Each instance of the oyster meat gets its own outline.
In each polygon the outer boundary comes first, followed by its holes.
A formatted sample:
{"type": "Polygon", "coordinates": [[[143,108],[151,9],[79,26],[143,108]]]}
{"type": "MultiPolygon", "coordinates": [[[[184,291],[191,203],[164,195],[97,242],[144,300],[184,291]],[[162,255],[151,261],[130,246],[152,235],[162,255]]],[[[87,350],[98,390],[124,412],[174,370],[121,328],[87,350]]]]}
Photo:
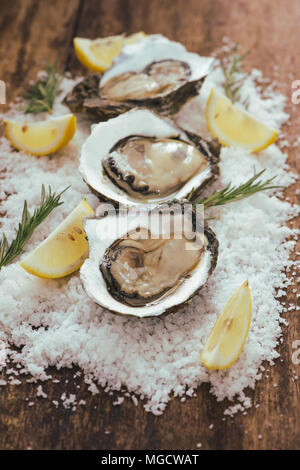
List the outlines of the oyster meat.
{"type": "Polygon", "coordinates": [[[109,154],[103,161],[103,167],[107,174],[116,185],[123,189],[132,197],[142,198],[156,195],[159,197],[170,195],[179,189],[198,172],[206,170],[208,166],[208,163],[204,156],[195,146],[177,139],[159,139],[140,136],[126,138],[116,144],[111,150],[109,154]]]}
{"type": "Polygon", "coordinates": [[[74,88],[65,98],[65,102],[73,112],[85,112],[93,115],[99,120],[104,121],[116,116],[138,106],[147,107],[163,115],[175,114],[185,102],[197,94],[213,62],[212,58],[201,57],[197,54],[188,52],[181,44],[167,39],[160,35],[151,35],[134,44],[125,46],[111,68],[103,74],[89,76],[78,84],[74,88]]]}
{"type": "Polygon", "coordinates": [[[158,116],[146,109],[135,109],[109,121],[95,125],[93,131],[83,146],[80,163],[80,171],[84,179],[91,189],[105,200],[109,200],[115,203],[134,204],[158,202],[172,198],[185,198],[194,187],[195,195],[202,190],[205,185],[213,181],[218,174],[219,145],[214,142],[208,142],[196,135],[182,130],[166,119],[158,116]]]}
{"type": "Polygon", "coordinates": [[[101,95],[104,99],[108,99],[121,101],[128,100],[139,100],[145,98],[163,96],[173,91],[180,86],[187,82],[191,74],[190,68],[188,64],[177,60],[168,59],[152,63],[141,72],[127,72],[111,78],[104,84],[101,91],[101,95]]]}
{"type": "Polygon", "coordinates": [[[218,252],[218,242],[212,230],[198,219],[195,210],[188,205],[178,202],[174,204],[165,204],[131,213],[109,213],[105,217],[85,219],[85,227],[90,247],[90,255],[81,268],[80,275],[87,294],[98,304],[116,313],[141,317],[152,316],[178,311],[183,308],[192,297],[203,285],[216,266],[218,252]]]}
{"type": "Polygon", "coordinates": [[[199,241],[187,242],[192,244],[194,249],[185,250],[187,238],[176,239],[173,232],[169,240],[149,238],[151,234],[143,229],[130,232],[125,240],[117,240],[106,252],[100,266],[101,271],[109,290],[114,297],[120,299],[125,303],[132,306],[142,306],[160,297],[179,283],[181,279],[195,267],[200,260],[200,256],[204,248],[204,244],[197,243],[199,241]],[[177,255],[182,252],[182,256],[177,255]]]}

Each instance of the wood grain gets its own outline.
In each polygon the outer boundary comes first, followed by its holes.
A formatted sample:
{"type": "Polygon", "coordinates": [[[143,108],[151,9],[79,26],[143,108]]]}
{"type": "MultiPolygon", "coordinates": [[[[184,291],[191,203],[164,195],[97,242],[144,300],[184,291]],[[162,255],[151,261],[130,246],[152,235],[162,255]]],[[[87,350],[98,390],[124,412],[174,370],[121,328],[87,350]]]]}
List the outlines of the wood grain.
{"type": "MultiPolygon", "coordinates": [[[[129,399],[120,407],[112,406],[114,397],[101,391],[99,395],[91,396],[82,380],[73,378],[74,370],[51,371],[52,375],[61,380],[61,384],[45,383],[42,388],[48,395],[47,401],[36,397],[36,385],[25,383],[20,386],[3,387],[0,391],[0,448],[8,449],[195,449],[198,442],[202,442],[202,449],[300,449],[299,381],[292,381],[294,374],[300,375],[300,366],[292,363],[292,342],[300,337],[298,312],[291,310],[286,315],[289,325],[283,327],[284,341],[278,348],[281,357],[272,368],[267,366],[267,371],[254,390],[247,391],[258,408],[252,407],[246,415],[238,414],[234,420],[223,415],[227,402],[218,403],[210,394],[208,385],[200,386],[196,397],[182,403],[177,399],[172,399],[164,415],[159,418],[145,412],[141,403],[136,407],[129,399]],[[87,404],[73,412],[51,404],[51,400],[57,400],[65,389],[70,393],[76,392],[77,398],[86,400],[87,404]],[[35,403],[29,408],[27,398],[35,403]]],[[[148,33],[160,33],[184,43],[190,50],[208,55],[220,45],[224,35],[252,51],[246,62],[247,67],[258,67],[269,77],[278,79],[280,88],[290,97],[292,80],[300,77],[300,68],[298,56],[299,44],[300,4],[298,0],[235,0],[231,1],[223,0],[106,0],[52,0],[46,3],[35,0],[2,0],[0,23],[0,51],[1,61],[0,78],[8,82],[8,99],[18,96],[26,82],[34,77],[47,58],[76,73],[85,72],[74,56],[71,46],[73,36],[93,37],[143,30],[148,33]]],[[[292,120],[288,129],[289,139],[293,141],[299,133],[300,106],[292,106],[290,98],[286,104],[292,120]]],[[[299,173],[299,161],[296,148],[289,150],[289,163],[295,172],[299,173]]],[[[283,304],[300,303],[293,291],[298,285],[290,285],[286,298],[281,299],[283,304]]],[[[294,185],[285,192],[294,203],[297,199],[294,185]]],[[[294,226],[299,226],[299,218],[294,220],[294,226]]],[[[295,251],[300,251],[299,243],[295,251]]]]}
{"type": "Polygon", "coordinates": [[[73,31],[75,26],[80,0],[64,1],[52,0],[44,3],[38,0],[20,1],[1,0],[0,33],[1,78],[7,84],[7,100],[9,101],[23,92],[29,80],[35,79],[38,71],[45,68],[46,59],[53,63],[57,63],[62,68],[66,62],[72,43],[73,31]]]}

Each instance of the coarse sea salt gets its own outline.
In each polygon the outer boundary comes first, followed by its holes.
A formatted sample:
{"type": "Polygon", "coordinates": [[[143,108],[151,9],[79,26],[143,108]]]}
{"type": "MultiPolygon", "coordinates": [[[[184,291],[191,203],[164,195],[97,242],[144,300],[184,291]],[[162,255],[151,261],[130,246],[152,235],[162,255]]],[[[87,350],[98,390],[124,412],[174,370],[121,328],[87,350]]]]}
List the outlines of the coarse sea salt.
{"type": "MultiPolygon", "coordinates": [[[[281,318],[282,306],[275,296],[277,288],[281,296],[289,282],[283,270],[292,266],[289,256],[295,244],[295,231],[284,224],[299,212],[297,208],[276,196],[274,192],[256,194],[251,198],[211,211],[216,219],[210,222],[217,235],[220,245],[217,268],[207,283],[184,312],[164,318],[122,318],[97,307],[84,293],[78,273],[63,280],[45,280],[29,275],[16,263],[0,270],[0,341],[4,343],[12,362],[22,366],[22,373],[31,374],[33,381],[50,379],[47,370],[48,366],[65,367],[79,366],[92,393],[97,393],[100,385],[109,393],[116,391],[137,403],[137,396],[141,395],[146,410],[158,415],[163,412],[172,395],[177,396],[193,395],[202,382],[209,382],[213,393],[219,401],[227,398],[235,401],[226,413],[230,416],[251,406],[251,399],[242,391],[247,387],[254,388],[263,360],[272,363],[279,355],[276,349],[281,333],[281,318]],[[246,280],[249,280],[253,301],[253,314],[249,335],[240,359],[227,371],[208,372],[200,362],[201,351],[218,314],[233,292],[246,280]]],[[[5,138],[0,141],[0,195],[1,229],[12,239],[26,198],[30,209],[39,203],[41,182],[57,191],[71,184],[71,188],[63,195],[64,205],[56,209],[35,232],[25,249],[28,253],[63,220],[89,191],[78,174],[78,161],[81,145],[90,130],[85,123],[79,123],[79,129],[71,143],[52,157],[35,157],[13,151],[5,138]]],[[[286,162],[287,156],[278,146],[273,145],[255,156],[240,149],[223,148],[221,153],[220,178],[213,188],[223,187],[230,182],[237,185],[249,178],[255,165],[256,171],[266,168],[265,178],[278,174],[278,183],[289,186],[297,177],[290,173],[286,162]]],[[[256,84],[263,76],[255,69],[246,79],[241,90],[241,107],[248,103],[248,110],[268,124],[280,128],[289,118],[284,111],[285,97],[270,89],[264,100],[256,84]]],[[[188,103],[176,117],[177,122],[186,128],[208,135],[204,119],[204,106],[212,86],[222,87],[222,73],[218,67],[207,79],[199,97],[188,103]]],[[[63,393],[61,399],[65,408],[76,409],[76,395],[63,393]]],[[[66,78],[62,85],[65,93],[74,85],[74,81],[66,78]]],[[[57,115],[68,111],[59,102],[53,112],[57,115]]],[[[91,204],[95,207],[96,199],[89,195],[91,204]]],[[[124,401],[120,396],[113,404],[120,404],[124,401]]],[[[46,395],[39,387],[38,396],[46,395]]],[[[12,108],[11,115],[17,114],[12,108]]],[[[58,402],[52,401],[57,408],[58,402]]]]}

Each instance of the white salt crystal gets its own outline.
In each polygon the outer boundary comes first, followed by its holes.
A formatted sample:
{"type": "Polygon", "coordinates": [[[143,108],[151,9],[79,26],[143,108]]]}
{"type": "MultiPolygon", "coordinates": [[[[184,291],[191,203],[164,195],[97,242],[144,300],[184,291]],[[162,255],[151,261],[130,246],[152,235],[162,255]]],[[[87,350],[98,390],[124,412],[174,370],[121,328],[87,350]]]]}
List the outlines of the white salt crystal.
{"type": "Polygon", "coordinates": [[[37,389],[37,395],[38,397],[47,398],[47,395],[43,390],[41,385],[39,385],[37,389]]]}
{"type": "Polygon", "coordinates": [[[96,394],[100,392],[99,391],[95,384],[93,382],[88,388],[88,389],[92,394],[96,394]]]}
{"type": "Polygon", "coordinates": [[[73,408],[76,403],[76,395],[74,394],[70,394],[69,398],[67,398],[65,393],[62,394],[61,399],[62,399],[64,408],[68,409],[70,408],[74,409],[73,408]]]}
{"type": "Polygon", "coordinates": [[[113,403],[113,405],[121,405],[123,403],[124,399],[124,397],[118,397],[113,403]]]}
{"type": "Polygon", "coordinates": [[[22,382],[19,380],[15,378],[11,378],[9,382],[10,384],[15,385],[21,385],[22,382]]]}
{"type": "Polygon", "coordinates": [[[138,400],[134,395],[130,397],[132,398],[132,400],[136,407],[138,404],[138,400]]]}

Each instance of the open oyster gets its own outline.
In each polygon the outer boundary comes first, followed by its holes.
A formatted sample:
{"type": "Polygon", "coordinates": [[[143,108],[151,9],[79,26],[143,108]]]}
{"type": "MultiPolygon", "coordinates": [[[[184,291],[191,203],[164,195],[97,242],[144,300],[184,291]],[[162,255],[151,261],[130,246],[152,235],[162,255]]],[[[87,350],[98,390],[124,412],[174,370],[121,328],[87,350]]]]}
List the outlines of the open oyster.
{"type": "Polygon", "coordinates": [[[80,270],[80,276],[87,294],[98,304],[113,312],[141,317],[155,316],[180,310],[204,284],[215,267],[218,253],[218,242],[213,231],[202,223],[202,219],[190,205],[179,202],[172,204],[164,204],[151,208],[131,208],[130,211],[110,212],[102,218],[87,218],[84,225],[89,242],[90,254],[80,270]]]}
{"type": "Polygon", "coordinates": [[[218,174],[219,145],[214,141],[208,142],[196,135],[178,128],[171,122],[145,109],[134,109],[109,121],[95,125],[91,134],[83,145],[80,162],[80,171],[83,178],[90,188],[103,199],[117,203],[133,205],[144,203],[155,203],[167,200],[171,198],[186,198],[193,188],[196,196],[205,185],[213,181],[218,174]]]}
{"type": "Polygon", "coordinates": [[[137,43],[125,46],[111,68],[103,74],[90,76],[79,83],[74,88],[65,98],[65,102],[73,112],[85,112],[93,115],[99,120],[104,121],[116,116],[138,106],[147,107],[161,114],[166,115],[176,113],[185,102],[197,94],[213,62],[212,58],[201,57],[194,53],[187,52],[184,46],[179,43],[171,41],[160,35],[150,35],[137,43]]]}

